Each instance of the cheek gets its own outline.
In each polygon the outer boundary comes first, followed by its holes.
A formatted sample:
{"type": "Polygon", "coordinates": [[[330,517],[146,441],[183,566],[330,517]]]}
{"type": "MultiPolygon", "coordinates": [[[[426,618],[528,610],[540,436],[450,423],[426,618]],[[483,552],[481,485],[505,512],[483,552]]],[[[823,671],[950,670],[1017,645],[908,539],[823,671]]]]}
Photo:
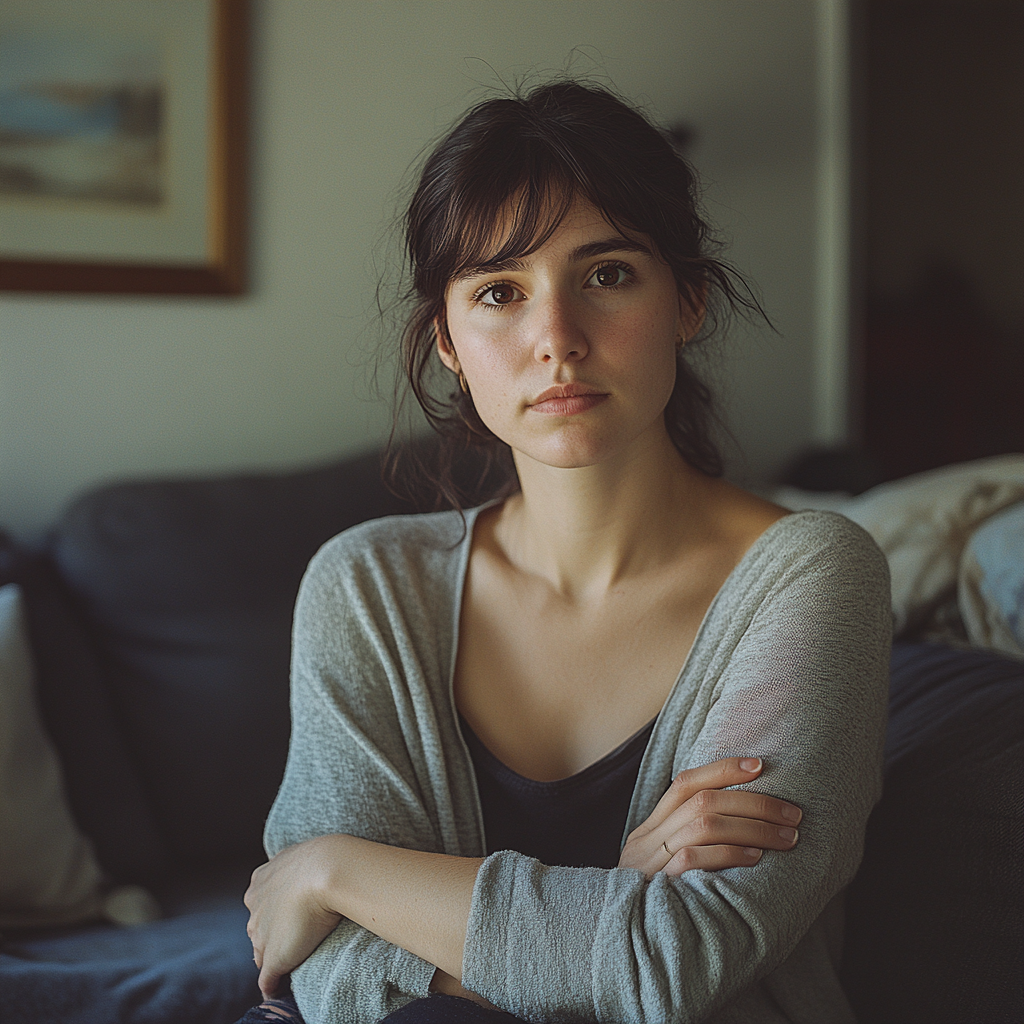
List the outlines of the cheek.
{"type": "Polygon", "coordinates": [[[607,353],[624,375],[658,391],[657,382],[663,380],[669,394],[674,384],[677,334],[675,319],[664,315],[639,314],[620,321],[608,335],[607,353]]]}
{"type": "Polygon", "coordinates": [[[508,421],[515,411],[518,399],[518,392],[514,386],[520,375],[511,353],[493,338],[482,344],[475,343],[479,339],[464,338],[464,342],[459,348],[461,365],[468,382],[472,399],[478,415],[487,427],[500,436],[503,422],[508,421]]]}
{"type": "Polygon", "coordinates": [[[510,419],[514,411],[517,396],[512,384],[512,375],[507,368],[490,360],[486,366],[474,365],[466,369],[472,399],[477,412],[483,422],[494,432],[500,434],[502,423],[510,419]]]}
{"type": "Polygon", "coordinates": [[[617,345],[614,373],[624,390],[631,396],[630,401],[636,413],[644,421],[656,419],[663,414],[672,394],[677,374],[675,336],[666,332],[664,322],[652,323],[649,319],[644,326],[651,329],[639,330],[627,338],[625,344],[617,345]]]}

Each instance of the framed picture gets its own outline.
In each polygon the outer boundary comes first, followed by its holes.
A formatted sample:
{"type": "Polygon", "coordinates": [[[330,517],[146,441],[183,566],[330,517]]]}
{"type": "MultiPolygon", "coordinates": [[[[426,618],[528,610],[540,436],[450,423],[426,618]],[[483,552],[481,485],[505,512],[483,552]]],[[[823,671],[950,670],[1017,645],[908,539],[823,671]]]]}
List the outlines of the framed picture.
{"type": "Polygon", "coordinates": [[[0,0],[0,290],[30,292],[170,293],[242,293],[246,287],[246,145],[248,50],[248,1],[239,0],[0,0]]]}

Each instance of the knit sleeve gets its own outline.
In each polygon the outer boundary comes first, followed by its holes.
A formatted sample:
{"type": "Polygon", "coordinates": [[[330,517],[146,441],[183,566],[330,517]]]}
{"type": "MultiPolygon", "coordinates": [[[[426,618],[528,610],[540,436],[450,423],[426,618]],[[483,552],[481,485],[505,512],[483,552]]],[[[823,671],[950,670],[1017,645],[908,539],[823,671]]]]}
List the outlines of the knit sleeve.
{"type": "MultiPolygon", "coordinates": [[[[767,851],[755,867],[646,878],[638,871],[548,867],[514,852],[495,853],[484,862],[476,881],[464,955],[463,984],[527,1021],[704,1021],[784,962],[858,867],[868,813],[879,796],[891,626],[887,568],[883,556],[865,533],[839,516],[818,514],[809,525],[777,523],[776,539],[744,562],[741,580],[730,587],[741,598],[712,608],[701,632],[715,641],[694,652],[660,719],[651,743],[673,736],[663,779],[631,813],[631,828],[648,815],[674,772],[726,756],[762,756],[766,770],[750,788],[789,799],[804,809],[798,846],[788,853],[767,851]]],[[[743,1019],[793,1019],[777,1010],[743,1019]]]]}
{"type": "MultiPolygon", "coordinates": [[[[391,845],[436,852],[460,852],[444,840],[445,828],[434,795],[445,788],[443,760],[421,748],[438,734],[432,703],[408,682],[431,652],[409,648],[408,631],[387,595],[389,582],[364,552],[374,539],[364,533],[337,538],[313,560],[301,586],[294,619],[291,699],[292,733],[285,775],[265,829],[265,846],[270,856],[289,845],[320,835],[344,833],[391,845]]],[[[310,1024],[379,1020],[408,1001],[426,995],[435,967],[346,919],[292,975],[291,985],[301,1012],[310,1024]]]]}

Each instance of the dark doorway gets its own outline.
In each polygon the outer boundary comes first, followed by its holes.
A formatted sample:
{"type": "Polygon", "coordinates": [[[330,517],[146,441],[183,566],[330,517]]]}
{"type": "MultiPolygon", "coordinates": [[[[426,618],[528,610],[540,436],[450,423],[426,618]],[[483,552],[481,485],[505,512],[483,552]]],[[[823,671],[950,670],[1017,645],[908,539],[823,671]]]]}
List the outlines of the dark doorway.
{"type": "Polygon", "coordinates": [[[957,461],[1024,449],[1024,3],[1015,0],[870,0],[860,10],[861,111],[860,116],[863,329],[860,412],[864,445],[887,479],[957,461]]]}

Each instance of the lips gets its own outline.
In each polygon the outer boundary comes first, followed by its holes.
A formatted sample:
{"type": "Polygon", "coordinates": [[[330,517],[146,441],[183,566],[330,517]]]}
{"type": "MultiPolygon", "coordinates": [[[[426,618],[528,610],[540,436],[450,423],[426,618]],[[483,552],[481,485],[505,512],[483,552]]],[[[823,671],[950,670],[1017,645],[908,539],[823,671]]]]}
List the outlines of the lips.
{"type": "Polygon", "coordinates": [[[571,415],[588,410],[604,401],[609,396],[598,389],[582,383],[572,383],[564,385],[556,385],[544,391],[530,403],[531,411],[556,415],[571,415]]]}

